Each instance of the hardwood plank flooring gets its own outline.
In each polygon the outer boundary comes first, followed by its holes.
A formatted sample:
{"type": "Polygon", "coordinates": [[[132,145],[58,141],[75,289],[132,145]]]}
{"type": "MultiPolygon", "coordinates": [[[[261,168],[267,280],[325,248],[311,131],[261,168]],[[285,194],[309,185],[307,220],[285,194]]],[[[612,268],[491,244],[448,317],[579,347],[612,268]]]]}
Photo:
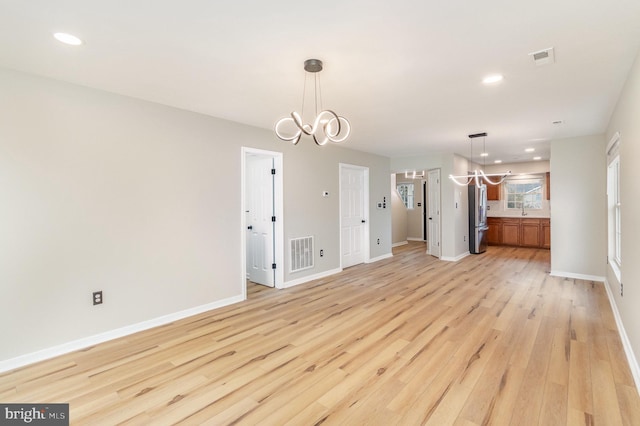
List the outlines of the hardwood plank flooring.
{"type": "Polygon", "coordinates": [[[319,425],[571,425],[575,424],[640,425],[640,400],[625,358],[603,284],[549,276],[549,250],[489,246],[487,253],[467,257],[456,263],[440,261],[425,254],[425,245],[416,242],[394,249],[394,258],[353,267],[339,274],[282,291],[249,284],[247,301],[52,359],[0,375],[0,402],[69,402],[71,424],[110,425],[184,424],[189,425],[319,425]]]}

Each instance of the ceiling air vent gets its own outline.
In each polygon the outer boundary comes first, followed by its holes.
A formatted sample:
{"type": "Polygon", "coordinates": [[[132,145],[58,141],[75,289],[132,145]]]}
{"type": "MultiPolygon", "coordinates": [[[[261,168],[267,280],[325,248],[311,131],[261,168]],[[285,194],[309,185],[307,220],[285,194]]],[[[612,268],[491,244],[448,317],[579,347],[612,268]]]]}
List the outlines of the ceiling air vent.
{"type": "Polygon", "coordinates": [[[541,66],[555,63],[554,52],[554,48],[552,47],[531,53],[528,54],[533,58],[535,64],[538,66],[541,66]]]}

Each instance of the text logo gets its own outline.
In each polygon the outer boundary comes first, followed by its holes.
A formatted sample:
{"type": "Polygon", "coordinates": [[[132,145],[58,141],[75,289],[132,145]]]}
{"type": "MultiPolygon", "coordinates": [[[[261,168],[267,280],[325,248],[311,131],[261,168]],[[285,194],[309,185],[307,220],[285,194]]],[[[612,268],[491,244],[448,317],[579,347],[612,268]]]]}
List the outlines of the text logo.
{"type": "Polygon", "coordinates": [[[24,404],[0,404],[0,424],[5,425],[22,425],[53,426],[69,426],[69,404],[40,404],[26,403],[24,404]]]}

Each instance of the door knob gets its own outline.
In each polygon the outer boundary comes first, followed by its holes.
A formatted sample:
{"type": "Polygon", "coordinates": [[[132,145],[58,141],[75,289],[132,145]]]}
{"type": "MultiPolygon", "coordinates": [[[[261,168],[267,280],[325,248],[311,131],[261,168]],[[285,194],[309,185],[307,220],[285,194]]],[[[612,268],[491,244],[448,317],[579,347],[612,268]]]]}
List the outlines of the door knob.
{"type": "Polygon", "coordinates": [[[364,218],[362,221],[361,219],[361,223],[365,223],[365,222],[364,218]]]}
{"type": "Polygon", "coordinates": [[[253,228],[253,226],[248,226],[247,228],[248,230],[252,230],[253,228]]]}

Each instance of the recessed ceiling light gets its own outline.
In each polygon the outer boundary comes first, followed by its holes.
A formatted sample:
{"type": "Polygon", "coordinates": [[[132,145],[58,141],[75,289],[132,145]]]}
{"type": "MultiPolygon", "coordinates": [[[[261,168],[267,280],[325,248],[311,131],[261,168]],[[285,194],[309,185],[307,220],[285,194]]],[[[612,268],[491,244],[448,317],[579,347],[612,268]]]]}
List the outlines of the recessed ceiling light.
{"type": "Polygon", "coordinates": [[[494,160],[495,165],[496,164],[498,164],[502,163],[502,160],[494,160]]]}
{"type": "Polygon", "coordinates": [[[541,157],[539,156],[535,156],[537,157],[533,157],[533,160],[541,160],[541,157]]]}
{"type": "Polygon", "coordinates": [[[77,46],[82,44],[82,40],[75,36],[67,33],[57,32],[59,33],[54,33],[54,37],[59,41],[66,44],[70,45],[77,46]]]}
{"type": "Polygon", "coordinates": [[[526,147],[525,152],[530,153],[535,151],[535,149],[533,148],[527,148],[526,147]]]}
{"type": "Polygon", "coordinates": [[[504,79],[503,75],[497,74],[495,75],[491,75],[484,78],[483,81],[484,84],[492,84],[497,83],[503,80],[504,79]]]}
{"type": "Polygon", "coordinates": [[[487,157],[489,154],[485,152],[484,152],[480,154],[482,158],[483,157],[487,157]]]}

